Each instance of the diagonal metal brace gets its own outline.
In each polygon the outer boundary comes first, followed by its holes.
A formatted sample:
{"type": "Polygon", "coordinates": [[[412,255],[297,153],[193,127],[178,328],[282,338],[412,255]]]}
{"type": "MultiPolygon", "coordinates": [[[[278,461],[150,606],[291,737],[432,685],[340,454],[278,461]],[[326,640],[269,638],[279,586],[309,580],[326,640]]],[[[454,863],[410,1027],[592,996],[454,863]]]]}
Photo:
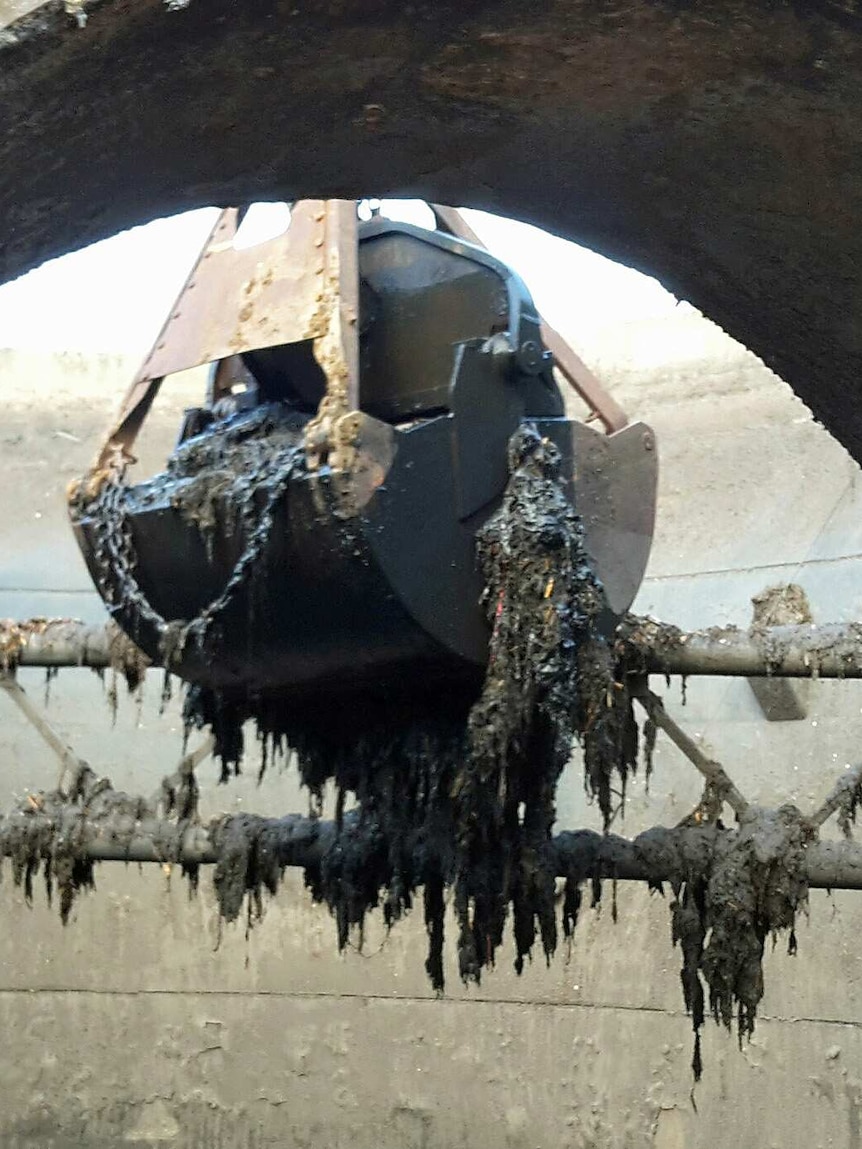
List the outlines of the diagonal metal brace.
{"type": "Polygon", "coordinates": [[[33,703],[23,688],[12,675],[0,672],[0,686],[15,704],[58,758],[60,765],[60,772],[57,786],[60,788],[67,773],[73,774],[87,765],[83,759],[78,758],[46,718],[33,703]]]}

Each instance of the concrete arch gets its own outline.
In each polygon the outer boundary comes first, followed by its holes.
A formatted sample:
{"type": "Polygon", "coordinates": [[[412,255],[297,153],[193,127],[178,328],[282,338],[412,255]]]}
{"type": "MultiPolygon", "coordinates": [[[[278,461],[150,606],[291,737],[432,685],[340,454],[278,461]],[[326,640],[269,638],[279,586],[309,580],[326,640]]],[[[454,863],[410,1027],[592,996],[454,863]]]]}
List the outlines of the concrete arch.
{"type": "Polygon", "coordinates": [[[526,5],[508,0],[195,0],[173,12],[159,0],[54,0],[14,20],[23,0],[0,0],[0,281],[48,258],[147,219],[197,205],[270,197],[399,193],[482,207],[530,220],[656,275],[672,290],[690,299],[778,371],[857,458],[862,454],[862,131],[862,21],[858,0],[551,0],[526,5]],[[75,17],[84,3],[89,14],[84,27],[75,17]]]}

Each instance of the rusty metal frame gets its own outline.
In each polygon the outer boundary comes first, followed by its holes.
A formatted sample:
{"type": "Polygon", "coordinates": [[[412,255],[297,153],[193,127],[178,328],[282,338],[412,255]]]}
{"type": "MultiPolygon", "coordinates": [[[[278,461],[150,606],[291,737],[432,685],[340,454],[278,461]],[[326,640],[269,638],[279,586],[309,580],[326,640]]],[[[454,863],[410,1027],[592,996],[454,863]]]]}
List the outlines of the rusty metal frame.
{"type": "MultiPolygon", "coordinates": [[[[545,346],[552,354],[557,368],[570,385],[589,407],[591,414],[600,420],[608,435],[629,425],[629,419],[625,412],[607,391],[598,378],[570,346],[561,334],[540,317],[541,332],[545,346]]],[[[486,249],[484,244],[457,209],[438,204],[430,204],[438,228],[475,246],[486,249]]]]}
{"type": "Polygon", "coordinates": [[[337,469],[349,465],[354,456],[352,445],[356,413],[359,409],[359,290],[357,220],[355,201],[331,200],[326,205],[321,307],[325,316],[325,331],[315,339],[314,354],[326,377],[326,390],[316,415],[305,428],[306,467],[313,471],[325,460],[337,469]]]}
{"type": "Polygon", "coordinates": [[[356,214],[354,201],[306,200],[293,205],[290,225],[281,235],[241,251],[234,244],[241,214],[236,208],[222,210],[153,347],[131,385],[100,448],[95,470],[129,461],[136,437],[166,375],[279,344],[311,341],[328,383],[321,419],[328,435],[336,418],[356,408],[358,401],[358,276],[356,250],[356,214]]]}
{"type": "MultiPolygon", "coordinates": [[[[325,459],[337,467],[350,460],[349,435],[343,419],[359,410],[359,290],[356,207],[353,200],[305,200],[292,206],[290,226],[280,235],[241,251],[234,244],[242,213],[236,208],[223,209],[153,346],[127,392],[99,450],[93,470],[98,474],[109,468],[122,470],[131,459],[134,442],[166,376],[196,366],[233,359],[244,352],[309,340],[328,383],[319,411],[306,430],[306,446],[311,470],[325,459]]],[[[628,425],[628,417],[561,335],[542,320],[542,336],[561,373],[611,434],[628,425]]],[[[482,249],[484,245],[456,209],[431,204],[439,228],[482,249]]]]}

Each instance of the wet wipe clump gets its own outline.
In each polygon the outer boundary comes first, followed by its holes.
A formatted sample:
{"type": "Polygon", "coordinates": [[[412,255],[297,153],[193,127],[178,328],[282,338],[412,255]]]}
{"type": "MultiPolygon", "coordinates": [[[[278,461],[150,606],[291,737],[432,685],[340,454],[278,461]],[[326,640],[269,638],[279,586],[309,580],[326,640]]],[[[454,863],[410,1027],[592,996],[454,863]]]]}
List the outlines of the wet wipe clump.
{"type": "Polygon", "coordinates": [[[722,845],[694,866],[679,862],[671,911],[673,943],[680,945],[683,957],[681,979],[686,1007],[691,1015],[696,1038],[692,1066],[697,1081],[702,1073],[700,1037],[707,1004],[715,1020],[729,1029],[735,1020],[740,1043],[754,1032],[757,1011],[764,989],[762,961],[767,937],[777,938],[778,932],[788,932],[788,952],[796,953],[795,918],[807,904],[807,883],[804,876],[804,848],[811,835],[811,826],[793,805],[785,805],[777,809],[748,808],[734,834],[724,832],[715,840],[722,845]]]}
{"type": "MultiPolygon", "coordinates": [[[[198,790],[193,772],[183,761],[175,774],[164,779],[157,794],[149,799],[115,790],[108,778],[98,776],[86,763],[80,762],[64,788],[27,795],[11,812],[0,820],[0,857],[10,857],[14,884],[23,888],[27,903],[32,901],[34,879],[42,869],[49,905],[57,888],[61,921],[67,922],[79,892],[94,888],[94,864],[89,849],[104,839],[120,856],[146,823],[154,831],[153,846],[164,862],[179,860],[185,831],[196,819],[198,790]]],[[[187,869],[187,874],[194,882],[196,875],[187,869]]]]}
{"type": "Polygon", "coordinates": [[[334,713],[327,708],[293,717],[285,728],[286,715],[279,714],[281,736],[294,751],[301,780],[320,806],[325,786],[333,784],[336,794],[335,834],[314,865],[306,868],[306,882],[316,899],[327,904],[337,922],[339,948],[345,948],[354,928],[361,934],[367,911],[380,906],[388,929],[410,909],[421,888],[429,942],[426,970],[435,989],[443,989],[444,888],[453,881],[456,867],[454,811],[451,794],[466,753],[466,728],[469,705],[438,684],[425,699],[405,698],[393,706],[393,698],[365,697],[359,706],[334,713]],[[345,810],[349,801],[356,802],[353,810],[345,810]]]}
{"type": "Polygon", "coordinates": [[[630,706],[617,694],[610,645],[598,629],[604,599],[587,557],[582,525],[559,485],[559,451],[527,426],[514,434],[509,447],[510,478],[501,507],[478,534],[478,555],[486,581],[485,604],[492,630],[486,679],[468,720],[467,752],[453,792],[458,839],[455,896],[460,933],[459,955],[462,977],[477,978],[501,942],[510,903],[513,916],[518,971],[539,933],[546,956],[554,951],[557,939],[554,898],[556,871],[551,845],[557,783],[578,736],[583,741],[587,786],[598,797],[607,826],[612,815],[611,780],[616,773],[623,783],[636,760],[637,732],[630,706]]]}
{"type": "MultiPolygon", "coordinates": [[[[305,704],[300,711],[261,702],[254,713],[259,735],[267,747],[292,750],[302,783],[310,792],[315,812],[321,811],[326,787],[333,786],[337,798],[334,823],[304,819],[306,825],[328,828],[326,837],[316,838],[313,860],[304,860],[305,880],[315,899],[327,905],[336,919],[339,949],[345,947],[356,929],[361,940],[366,913],[380,907],[386,926],[391,928],[412,906],[421,889],[429,940],[426,968],[434,989],[443,989],[444,889],[454,881],[456,836],[452,792],[467,751],[466,734],[470,700],[436,683],[423,700],[412,694],[401,699],[368,693],[341,706],[305,704]]],[[[216,836],[230,846],[231,867],[217,866],[216,889],[222,916],[233,921],[247,904],[251,922],[260,914],[262,891],[274,892],[298,832],[291,821],[246,817],[243,822],[228,817],[216,836]]],[[[214,705],[212,716],[229,746],[241,748],[241,720],[236,710],[219,706],[208,691],[189,693],[198,719],[208,726],[206,705],[214,705]]]]}
{"type": "MultiPolygon", "coordinates": [[[[478,691],[430,684],[426,698],[400,697],[392,686],[376,697],[370,691],[349,704],[291,707],[269,699],[229,704],[207,689],[192,688],[187,697],[187,721],[213,729],[219,754],[235,763],[241,758],[243,721],[252,717],[264,746],[294,751],[302,783],[320,800],[328,783],[337,793],[336,834],[306,878],[314,894],[333,910],[342,947],[372,907],[381,906],[388,926],[408,911],[421,887],[429,939],[427,970],[436,989],[443,986],[444,891],[453,887],[459,929],[458,950],[460,976],[474,981],[495,958],[511,910],[519,971],[539,935],[547,956],[556,947],[555,864],[551,848],[556,786],[577,737],[583,742],[588,789],[598,798],[607,826],[613,814],[613,780],[616,775],[622,793],[636,756],[637,735],[628,694],[615,679],[612,647],[601,629],[603,597],[587,558],[581,524],[560,487],[557,449],[528,426],[518,431],[510,443],[510,478],[501,507],[478,535],[478,555],[486,581],[484,600],[492,630],[488,671],[478,691]],[[344,814],[349,802],[357,804],[349,818],[344,814]]],[[[247,890],[254,905],[271,881],[251,865],[247,890]]],[[[237,882],[227,882],[221,908],[229,918],[237,916],[237,882]]],[[[257,822],[245,828],[253,837],[261,828],[257,822]]]]}

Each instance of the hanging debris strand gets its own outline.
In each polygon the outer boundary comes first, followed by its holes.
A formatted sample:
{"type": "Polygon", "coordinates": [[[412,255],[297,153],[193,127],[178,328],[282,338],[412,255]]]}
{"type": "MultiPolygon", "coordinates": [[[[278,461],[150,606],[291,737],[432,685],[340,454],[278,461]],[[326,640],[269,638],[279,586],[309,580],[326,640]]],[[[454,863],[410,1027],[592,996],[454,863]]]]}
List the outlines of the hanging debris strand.
{"type": "Polygon", "coordinates": [[[488,668],[482,691],[469,715],[466,753],[453,790],[458,840],[455,902],[459,925],[459,958],[462,977],[477,980],[502,942],[508,908],[511,903],[519,973],[539,933],[546,958],[554,952],[557,942],[554,906],[555,872],[549,848],[555,816],[555,788],[578,736],[585,744],[586,785],[597,796],[606,826],[612,817],[611,784],[615,774],[624,782],[636,759],[637,733],[630,709],[614,689],[614,665],[607,639],[596,629],[604,600],[585,551],[583,527],[560,487],[558,449],[527,426],[514,434],[509,446],[510,479],[501,506],[478,534],[478,553],[486,584],[484,600],[492,630],[488,668]]]}
{"type": "MultiPolygon", "coordinates": [[[[475,688],[437,683],[420,697],[391,684],[364,687],[334,702],[256,696],[227,700],[208,688],[191,687],[185,704],[187,722],[213,730],[217,752],[228,769],[238,769],[243,755],[243,723],[254,721],[267,758],[284,747],[295,751],[301,781],[319,800],[327,783],[335,784],[340,812],[350,799],[359,803],[359,820],[344,827],[312,887],[335,913],[342,947],[370,909],[381,903],[387,926],[401,918],[422,888],[429,935],[428,971],[435,988],[443,988],[444,886],[454,887],[459,929],[459,970],[464,980],[477,980],[495,958],[511,910],[519,970],[539,937],[548,958],[557,945],[554,905],[555,872],[546,854],[555,818],[555,785],[578,737],[584,744],[588,788],[597,798],[607,825],[612,818],[612,779],[619,778],[622,790],[635,761],[637,733],[627,692],[615,679],[611,642],[598,629],[604,599],[587,557],[582,526],[560,488],[558,449],[527,424],[515,433],[509,447],[510,477],[501,507],[478,534],[478,553],[486,584],[484,600],[492,631],[487,674],[475,688]]],[[[249,822],[245,831],[254,837],[260,823],[249,822]]]]}
{"type": "Polygon", "coordinates": [[[805,871],[805,848],[815,834],[814,828],[792,804],[776,810],[745,807],[735,831],[723,831],[716,815],[720,806],[708,781],[702,803],[691,819],[697,823],[712,816],[723,848],[715,851],[706,866],[679,866],[669,881],[675,896],[671,905],[672,943],[679,944],[683,959],[681,979],[686,1008],[691,1016],[695,1036],[692,1065],[695,1081],[700,1079],[702,1068],[700,1035],[707,1005],[703,982],[708,990],[708,1007],[716,1021],[730,1028],[735,1017],[740,1043],[753,1034],[758,1006],[764,990],[762,961],[767,937],[788,932],[788,953],[796,953],[795,917],[806,905],[808,886],[805,871]]]}
{"type": "Polygon", "coordinates": [[[61,919],[66,923],[78,892],[94,887],[93,863],[99,855],[123,856],[138,835],[147,831],[152,849],[162,860],[181,862],[186,833],[197,816],[197,787],[190,759],[183,761],[174,776],[164,779],[158,793],[149,799],[116,791],[108,779],[97,776],[84,762],[72,772],[67,787],[29,795],[10,813],[0,820],[0,854],[11,858],[14,882],[23,887],[28,902],[33,898],[33,880],[42,869],[49,904],[57,887],[61,919]]]}

